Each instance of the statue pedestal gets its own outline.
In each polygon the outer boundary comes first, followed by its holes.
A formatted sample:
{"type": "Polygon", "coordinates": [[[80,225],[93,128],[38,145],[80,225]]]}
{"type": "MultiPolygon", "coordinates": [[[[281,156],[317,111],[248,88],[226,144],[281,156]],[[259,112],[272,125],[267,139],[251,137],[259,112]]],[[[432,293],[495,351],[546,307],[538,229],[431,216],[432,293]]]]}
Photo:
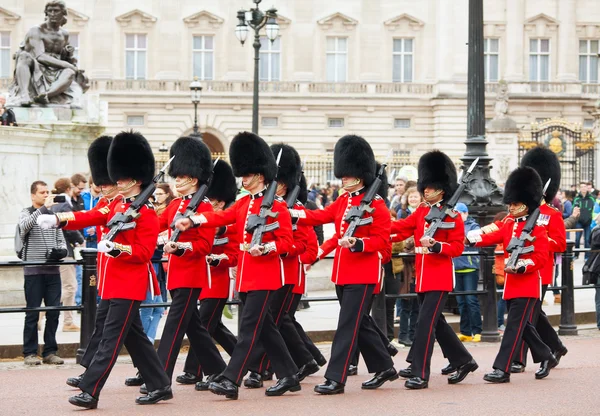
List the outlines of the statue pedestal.
{"type": "Polygon", "coordinates": [[[107,103],[101,103],[96,95],[87,95],[86,100],[87,106],[80,110],[61,107],[47,107],[13,108],[19,127],[0,127],[0,165],[2,173],[0,184],[0,205],[3,209],[0,219],[0,255],[15,255],[13,248],[13,237],[19,214],[22,209],[31,205],[30,184],[38,179],[46,182],[50,191],[55,181],[61,177],[69,177],[76,173],[89,173],[87,158],[87,150],[91,141],[103,133],[106,125],[107,103]]]}
{"type": "Polygon", "coordinates": [[[494,160],[491,173],[492,178],[494,178],[499,186],[503,188],[509,173],[517,167],[519,162],[517,153],[518,135],[518,128],[515,121],[508,117],[498,119],[493,119],[489,124],[486,130],[486,136],[494,149],[494,160]]]}

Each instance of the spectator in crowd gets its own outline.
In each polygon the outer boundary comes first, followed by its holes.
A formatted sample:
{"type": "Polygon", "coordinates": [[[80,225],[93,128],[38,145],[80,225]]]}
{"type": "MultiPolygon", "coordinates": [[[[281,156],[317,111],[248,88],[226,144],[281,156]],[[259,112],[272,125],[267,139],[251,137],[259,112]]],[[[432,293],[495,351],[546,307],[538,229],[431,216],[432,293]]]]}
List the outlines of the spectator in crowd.
{"type": "Polygon", "coordinates": [[[562,212],[563,219],[565,219],[571,216],[573,207],[572,204],[573,198],[570,190],[563,190],[563,191],[559,191],[557,195],[561,200],[563,209],[562,212]]]}
{"type": "MultiPolygon", "coordinates": [[[[20,235],[24,245],[22,257],[24,261],[57,261],[67,256],[66,242],[61,229],[52,229],[42,230],[36,223],[37,218],[42,214],[51,214],[50,208],[53,204],[53,196],[49,195],[47,184],[42,181],[34,181],[31,186],[30,190],[32,206],[21,211],[19,218],[19,227],[20,235]]],[[[58,265],[49,265],[45,266],[24,266],[24,291],[27,308],[36,308],[41,306],[42,300],[47,307],[60,305],[61,293],[61,279],[58,265]]],[[[38,348],[38,328],[39,312],[25,312],[25,318],[23,336],[23,354],[25,358],[25,365],[37,365],[41,364],[37,356],[38,348]]],[[[43,363],[60,365],[65,363],[57,354],[56,332],[58,327],[59,317],[59,311],[49,311],[46,315],[46,321],[44,333],[44,348],[42,353],[43,363]]]]}
{"type": "Polygon", "coordinates": [[[79,173],[75,173],[70,179],[73,186],[73,190],[71,200],[71,205],[74,211],[85,211],[84,202],[81,193],[85,191],[87,187],[87,180],[85,176],[79,173]]]}
{"type": "MultiPolygon", "coordinates": [[[[505,267],[503,249],[503,244],[498,244],[495,249],[495,252],[501,252],[495,255],[494,274],[495,272],[496,287],[499,291],[504,289],[505,276],[504,267],[505,267]]],[[[501,295],[497,302],[497,323],[499,332],[504,332],[505,328],[504,317],[507,309],[506,302],[501,295]]],[[[504,219],[508,215],[508,211],[501,211],[495,215],[492,222],[495,223],[504,219]]]]}
{"type": "MultiPolygon", "coordinates": [[[[580,182],[580,191],[574,199],[573,206],[580,208],[580,215],[576,227],[583,229],[584,245],[585,248],[589,248],[590,244],[590,239],[592,216],[595,203],[595,199],[589,192],[588,182],[580,182]]],[[[575,248],[579,250],[582,232],[580,231],[576,233],[575,244],[575,248]]],[[[579,253],[575,253],[575,258],[579,258],[579,253]]],[[[584,258],[588,258],[587,252],[584,258]]]]}
{"type": "Polygon", "coordinates": [[[161,215],[162,213],[174,198],[174,194],[169,184],[163,183],[157,184],[157,188],[154,194],[155,198],[155,208],[157,215],[161,215]]]}
{"type": "Polygon", "coordinates": [[[6,99],[4,95],[0,95],[0,125],[5,126],[14,126],[14,127],[18,126],[17,124],[15,115],[12,109],[5,107],[6,99]]]}
{"type": "MultiPolygon", "coordinates": [[[[74,265],[60,265],[60,271],[62,286],[62,296],[61,301],[64,306],[75,306],[75,297],[78,287],[76,275],[76,270],[74,265]]],[[[72,186],[70,178],[60,178],[55,182],[52,194],[59,196],[64,196],[65,201],[57,204],[52,207],[52,212],[56,213],[63,212],[73,212],[72,197],[72,186]]],[[[83,245],[84,241],[83,235],[78,230],[63,230],[64,235],[67,243],[67,250],[68,252],[67,259],[74,260],[74,249],[83,245]]],[[[63,332],[76,332],[81,329],[76,325],[73,320],[73,311],[63,311],[63,332]]]]}
{"type": "MultiPolygon", "coordinates": [[[[95,184],[91,176],[89,179],[89,190],[81,191],[81,196],[83,200],[84,206],[84,210],[87,211],[92,209],[96,206],[99,201],[101,197],[101,188],[95,184]]],[[[87,248],[97,248],[97,244],[96,227],[89,227],[83,230],[87,248]]]]}
{"type": "MultiPolygon", "coordinates": [[[[396,306],[397,314],[399,318],[399,330],[398,343],[411,347],[414,337],[419,308],[417,299],[416,298],[405,298],[397,299],[396,306]]],[[[403,265],[402,277],[400,289],[400,294],[404,294],[415,293],[415,280],[416,274],[414,269],[415,265],[415,261],[413,257],[402,259],[403,265]]],[[[406,200],[397,216],[399,218],[405,218],[412,214],[422,202],[422,197],[415,185],[407,189],[404,194],[406,200]]],[[[403,242],[404,245],[402,249],[403,253],[414,253],[414,237],[410,237],[403,242]]],[[[394,253],[394,245],[392,249],[394,253]]]]}
{"type": "MultiPolygon", "coordinates": [[[[460,312],[460,332],[458,336],[461,341],[481,342],[482,322],[481,311],[477,295],[458,295],[457,298],[458,307],[460,312]]],[[[476,254],[478,250],[474,250],[475,255],[464,255],[453,259],[455,274],[455,291],[472,291],[477,290],[479,277],[480,259],[476,254]]],[[[464,221],[465,235],[470,231],[481,229],[476,221],[468,215],[468,207],[463,203],[457,203],[456,208],[464,221]]],[[[464,251],[473,251],[471,248],[464,251]]]]}
{"type": "Polygon", "coordinates": [[[402,203],[401,200],[402,195],[405,193],[405,187],[407,180],[404,176],[398,176],[395,178],[394,189],[394,196],[390,202],[391,208],[398,213],[401,208],[402,203]]]}
{"type": "MultiPolygon", "coordinates": [[[[403,274],[404,264],[402,258],[392,257],[391,261],[385,264],[384,265],[384,285],[386,294],[395,295],[400,294],[400,289],[403,279],[403,274]]],[[[394,337],[394,324],[395,306],[399,298],[386,298],[385,300],[387,332],[388,340],[392,341],[394,337]]],[[[403,252],[404,246],[404,242],[394,242],[392,245],[392,254],[394,255],[403,252]]],[[[393,210],[389,210],[393,220],[397,217],[397,213],[393,210]]]]}

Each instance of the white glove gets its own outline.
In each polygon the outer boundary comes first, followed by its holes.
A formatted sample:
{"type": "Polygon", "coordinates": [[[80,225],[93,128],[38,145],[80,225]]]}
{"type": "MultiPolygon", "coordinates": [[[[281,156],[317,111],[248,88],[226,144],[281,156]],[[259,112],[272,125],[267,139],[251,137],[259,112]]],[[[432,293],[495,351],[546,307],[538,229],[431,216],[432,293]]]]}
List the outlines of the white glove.
{"type": "Polygon", "coordinates": [[[103,240],[97,243],[97,249],[99,252],[106,253],[110,252],[115,249],[115,244],[111,241],[105,240],[103,240]]]}
{"type": "Polygon", "coordinates": [[[480,229],[475,229],[477,230],[472,230],[468,232],[466,237],[471,244],[474,244],[481,241],[482,230],[480,229]]]}
{"type": "Polygon", "coordinates": [[[56,228],[58,225],[58,221],[57,217],[53,214],[41,214],[37,219],[37,223],[40,228],[45,229],[56,228]]]}

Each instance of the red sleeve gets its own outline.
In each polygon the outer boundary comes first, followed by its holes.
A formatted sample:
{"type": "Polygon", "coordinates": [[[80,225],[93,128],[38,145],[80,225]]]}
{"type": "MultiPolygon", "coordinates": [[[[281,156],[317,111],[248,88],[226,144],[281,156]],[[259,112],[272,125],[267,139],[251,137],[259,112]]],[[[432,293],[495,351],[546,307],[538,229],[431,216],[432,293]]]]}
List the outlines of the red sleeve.
{"type": "Polygon", "coordinates": [[[319,248],[321,250],[321,254],[319,255],[319,259],[323,259],[325,257],[330,253],[337,248],[338,244],[338,237],[339,236],[335,235],[323,242],[319,248]]]}
{"type": "Polygon", "coordinates": [[[170,228],[170,223],[174,217],[175,214],[178,208],[180,203],[180,198],[175,199],[166,207],[158,218],[159,222],[159,233],[170,228]]]}
{"type": "Polygon", "coordinates": [[[528,259],[532,260],[534,264],[527,266],[527,272],[532,272],[540,270],[543,268],[548,260],[548,255],[549,247],[548,238],[545,227],[539,226],[535,226],[533,230],[532,235],[535,239],[533,243],[534,251],[530,253],[526,254],[521,257],[524,259],[528,259]]]}
{"type": "Polygon", "coordinates": [[[298,225],[296,231],[293,231],[293,244],[291,249],[288,253],[289,256],[297,256],[305,252],[307,248],[309,235],[309,230],[313,228],[309,226],[298,225]]]}
{"type": "Polygon", "coordinates": [[[391,219],[390,213],[382,199],[376,199],[371,203],[374,210],[372,214],[373,221],[369,226],[369,236],[361,238],[363,242],[363,248],[362,252],[384,252],[389,249],[390,241],[391,219]]]}
{"type": "Polygon", "coordinates": [[[423,207],[419,207],[417,210],[407,217],[403,219],[392,221],[391,226],[391,231],[392,241],[396,242],[403,241],[411,236],[413,236],[416,228],[416,224],[419,210],[423,207]]]}
{"type": "Polygon", "coordinates": [[[333,203],[321,210],[304,210],[305,214],[306,214],[305,218],[298,218],[298,224],[315,226],[335,222],[336,213],[338,212],[338,205],[342,198],[338,198],[333,203]]]}
{"type": "Polygon", "coordinates": [[[106,225],[109,219],[111,212],[110,206],[106,206],[99,209],[94,209],[89,211],[81,212],[73,212],[74,218],[67,221],[66,224],[62,225],[62,228],[69,230],[77,230],[88,227],[93,226],[101,226],[106,225]]]}
{"type": "MultiPolygon", "coordinates": [[[[504,228],[485,234],[480,234],[481,240],[474,245],[475,247],[496,246],[502,244],[505,232],[504,228]]],[[[512,227],[512,223],[508,226],[512,227]]]]}
{"type": "Polygon", "coordinates": [[[145,206],[140,210],[140,216],[135,220],[136,226],[134,230],[135,236],[131,245],[131,256],[121,255],[124,261],[139,263],[146,263],[150,261],[155,250],[159,229],[158,218],[156,212],[152,209],[145,206]]]}
{"type": "Polygon", "coordinates": [[[315,262],[317,258],[318,250],[318,243],[317,236],[315,232],[313,227],[308,227],[307,239],[307,243],[305,252],[300,254],[300,262],[303,264],[311,264],[315,262]]]}
{"type": "Polygon", "coordinates": [[[443,241],[437,240],[441,243],[442,249],[439,255],[453,258],[461,256],[464,250],[464,241],[465,237],[464,228],[464,223],[461,216],[457,215],[454,219],[455,227],[448,230],[448,237],[447,241],[443,241]]]}
{"type": "MultiPolygon", "coordinates": [[[[274,237],[274,241],[276,245],[276,250],[273,252],[279,255],[291,252],[293,244],[293,234],[290,214],[289,213],[286,203],[278,200],[273,202],[272,211],[278,213],[277,220],[279,224],[279,228],[273,231],[274,237]]],[[[272,252],[266,255],[273,254],[272,252]]]]}
{"type": "MultiPolygon", "coordinates": [[[[203,257],[211,253],[215,235],[216,233],[216,228],[206,227],[200,227],[197,231],[197,236],[192,242],[193,249],[191,254],[195,257],[203,257]]],[[[202,202],[198,208],[196,212],[199,213],[205,213],[213,212],[213,208],[211,204],[207,202],[202,202]]]]}
{"type": "Polygon", "coordinates": [[[566,229],[560,212],[557,211],[550,216],[550,220],[547,228],[547,232],[549,247],[549,251],[556,253],[563,253],[566,249],[566,229]]]}
{"type": "Polygon", "coordinates": [[[223,260],[219,263],[219,267],[227,267],[229,268],[237,266],[238,261],[239,249],[239,242],[236,231],[232,229],[230,233],[229,228],[227,234],[226,232],[226,237],[228,237],[229,241],[224,248],[224,252],[227,256],[227,260],[223,260]]]}
{"type": "Polygon", "coordinates": [[[222,211],[205,212],[201,213],[203,214],[207,221],[202,227],[207,227],[216,228],[229,225],[236,223],[237,217],[237,210],[241,202],[245,198],[241,198],[228,208],[222,211]]]}

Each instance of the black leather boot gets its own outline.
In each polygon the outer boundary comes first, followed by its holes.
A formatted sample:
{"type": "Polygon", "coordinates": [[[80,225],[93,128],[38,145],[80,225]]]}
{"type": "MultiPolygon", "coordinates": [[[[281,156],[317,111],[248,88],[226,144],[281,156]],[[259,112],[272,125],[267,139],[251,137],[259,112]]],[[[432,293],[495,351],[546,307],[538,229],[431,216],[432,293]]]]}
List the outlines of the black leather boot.
{"type": "Polygon", "coordinates": [[[254,389],[263,387],[263,385],[262,376],[258,373],[254,372],[250,372],[248,376],[244,381],[244,385],[245,387],[254,389]]]}
{"type": "Polygon", "coordinates": [[[331,380],[327,379],[324,383],[314,386],[314,391],[320,394],[327,395],[341,394],[344,393],[344,384],[331,380]]]}
{"type": "Polygon", "coordinates": [[[473,358],[470,361],[463,365],[457,368],[456,373],[452,375],[448,378],[448,384],[457,384],[464,380],[468,374],[477,370],[478,365],[473,358]]]}
{"type": "Polygon", "coordinates": [[[139,372],[138,372],[135,377],[132,377],[126,378],[125,383],[126,386],[140,386],[145,383],[144,382],[139,372]]]}
{"type": "Polygon", "coordinates": [[[428,388],[428,381],[423,379],[419,377],[413,377],[405,381],[405,387],[409,389],[423,389],[428,388]]]}
{"type": "Polygon", "coordinates": [[[510,374],[498,369],[494,369],[493,372],[485,374],[483,378],[486,381],[493,383],[505,383],[510,382],[510,374]]]}
{"type": "Polygon", "coordinates": [[[297,376],[293,375],[294,376],[284,377],[278,380],[276,384],[266,389],[265,394],[267,396],[280,396],[289,391],[292,392],[296,392],[302,390],[297,376]]]}
{"type": "Polygon", "coordinates": [[[550,372],[550,370],[557,366],[558,365],[558,361],[553,355],[550,359],[542,361],[540,367],[535,374],[535,378],[538,379],[542,379],[548,376],[550,372]]]}
{"type": "Polygon", "coordinates": [[[299,370],[297,374],[297,377],[299,381],[303,381],[306,377],[315,373],[319,371],[320,368],[316,361],[313,359],[306,364],[302,366],[299,370]]]}
{"type": "Polygon", "coordinates": [[[376,389],[383,385],[387,381],[392,381],[396,380],[400,377],[394,367],[387,369],[387,370],[376,373],[369,381],[363,382],[361,388],[364,389],[376,389]]]}
{"type": "Polygon", "coordinates": [[[173,394],[170,386],[165,386],[165,387],[151,391],[147,395],[136,398],[136,403],[142,405],[156,404],[161,401],[169,400],[173,398],[173,394]]]}
{"type": "Polygon", "coordinates": [[[84,375],[84,373],[81,374],[81,375],[74,377],[70,377],[66,380],[66,384],[72,387],[77,388],[82,380],[84,375]]]}
{"type": "Polygon", "coordinates": [[[238,386],[234,383],[228,379],[223,377],[218,381],[214,381],[209,384],[208,390],[215,394],[224,396],[228,399],[237,400],[238,398],[238,386]]]}
{"type": "Polygon", "coordinates": [[[198,376],[194,374],[185,372],[187,373],[185,373],[180,375],[176,377],[176,382],[180,384],[189,385],[195,384],[202,381],[202,376],[198,376]]]}
{"type": "Polygon", "coordinates": [[[76,406],[81,407],[88,409],[96,409],[98,404],[98,399],[85,392],[83,392],[75,396],[73,396],[68,399],[70,403],[76,406]]]}

